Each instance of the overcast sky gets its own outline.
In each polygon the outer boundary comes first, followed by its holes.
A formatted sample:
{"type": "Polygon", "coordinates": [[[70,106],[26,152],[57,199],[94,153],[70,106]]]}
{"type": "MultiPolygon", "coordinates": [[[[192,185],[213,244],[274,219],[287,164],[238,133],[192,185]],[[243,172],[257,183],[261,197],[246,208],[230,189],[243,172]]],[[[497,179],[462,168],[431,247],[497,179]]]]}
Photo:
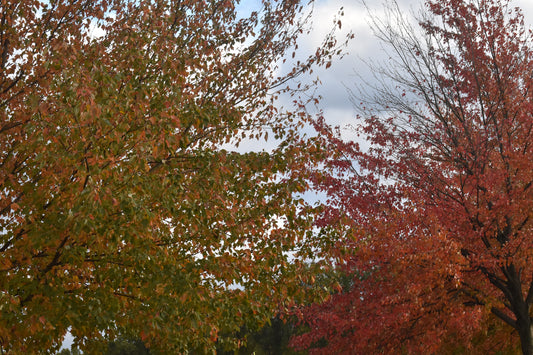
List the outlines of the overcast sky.
{"type": "MultiPolygon", "coordinates": [[[[331,28],[333,24],[332,20],[340,8],[344,7],[344,16],[342,20],[342,34],[352,30],[356,37],[351,41],[348,50],[349,54],[341,60],[333,63],[332,67],[327,70],[320,70],[316,72],[323,83],[319,91],[323,97],[321,104],[328,122],[338,124],[342,126],[352,121],[355,111],[346,88],[355,88],[358,79],[355,73],[365,74],[365,69],[361,59],[369,60],[373,62],[386,60],[380,48],[380,44],[373,35],[367,21],[367,12],[360,0],[316,0],[313,19],[313,34],[302,39],[302,48],[314,48],[319,45],[322,38],[331,28]]],[[[527,27],[531,28],[533,24],[533,0],[513,0],[510,5],[520,7],[523,11],[527,27]]],[[[424,0],[399,0],[400,5],[407,13],[411,10],[417,12],[424,5],[424,0]]],[[[367,5],[375,11],[382,9],[383,0],[367,0],[367,5]]]]}
{"type": "MultiPolygon", "coordinates": [[[[315,69],[310,79],[318,76],[322,84],[316,89],[322,98],[318,108],[323,110],[326,121],[331,124],[343,127],[354,122],[355,111],[347,89],[354,89],[362,82],[357,75],[361,75],[366,79],[371,79],[370,71],[364,64],[364,60],[374,63],[384,62],[387,57],[383,51],[380,43],[373,34],[368,23],[368,13],[361,0],[315,0],[312,21],[312,30],[310,34],[299,38],[299,52],[302,58],[314,52],[321,43],[325,36],[334,26],[334,19],[342,7],[345,15],[340,18],[342,22],[342,29],[338,37],[341,38],[351,31],[356,37],[351,40],[346,50],[348,54],[341,60],[335,60],[330,68],[326,70],[322,68],[315,69]]],[[[526,27],[533,28],[533,0],[511,0],[511,6],[521,7],[524,15],[526,27]]],[[[270,139],[268,143],[250,140],[242,142],[237,150],[242,152],[252,150],[256,151],[264,149],[268,150],[276,146],[276,142],[270,139]]],[[[423,8],[424,0],[397,0],[405,14],[420,12],[423,8]]],[[[256,10],[260,4],[260,0],[243,0],[239,6],[243,14],[256,10]]],[[[366,0],[368,7],[378,14],[383,11],[384,0],[366,0]]],[[[281,100],[282,104],[289,107],[292,99],[287,97],[281,100]]],[[[343,130],[343,136],[350,137],[350,130],[343,130]]],[[[235,149],[231,144],[223,147],[231,150],[235,149]]],[[[285,70],[292,64],[287,61],[285,70]]]]}

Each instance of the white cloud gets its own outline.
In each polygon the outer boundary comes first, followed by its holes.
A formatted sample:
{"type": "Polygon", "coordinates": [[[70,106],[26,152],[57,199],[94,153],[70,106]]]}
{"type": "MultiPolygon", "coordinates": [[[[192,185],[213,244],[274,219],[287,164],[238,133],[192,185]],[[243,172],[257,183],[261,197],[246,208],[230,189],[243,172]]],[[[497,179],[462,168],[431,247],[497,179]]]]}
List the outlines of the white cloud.
{"type": "MultiPolygon", "coordinates": [[[[382,49],[379,40],[373,35],[368,22],[368,14],[362,1],[322,0],[317,0],[314,6],[313,23],[313,29],[310,34],[301,38],[299,42],[300,50],[304,53],[311,53],[321,44],[324,37],[333,27],[333,20],[341,7],[345,10],[342,19],[342,30],[339,34],[339,39],[351,30],[355,36],[346,50],[350,54],[341,60],[336,60],[328,70],[322,69],[316,70],[314,74],[320,78],[322,85],[315,91],[323,98],[320,105],[324,110],[326,121],[333,124],[344,125],[352,120],[354,116],[354,109],[346,88],[353,89],[364,80],[373,81],[372,74],[362,60],[366,60],[373,63],[386,62],[388,57],[382,49]]],[[[533,28],[533,0],[516,0],[509,3],[513,7],[520,7],[523,11],[526,27],[533,28]]],[[[410,13],[417,13],[423,8],[424,0],[398,0],[399,5],[408,17],[410,13]]],[[[366,0],[367,4],[378,17],[383,15],[383,0],[366,0]]]]}

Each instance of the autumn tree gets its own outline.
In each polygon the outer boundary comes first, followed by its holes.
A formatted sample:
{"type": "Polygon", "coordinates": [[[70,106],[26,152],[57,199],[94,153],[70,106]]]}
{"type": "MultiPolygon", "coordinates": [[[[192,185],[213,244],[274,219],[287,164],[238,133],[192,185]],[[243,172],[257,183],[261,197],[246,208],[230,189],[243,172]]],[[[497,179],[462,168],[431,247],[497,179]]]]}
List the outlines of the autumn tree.
{"type": "Polygon", "coordinates": [[[220,344],[233,349],[241,344],[220,334],[230,334],[244,323],[261,324],[296,299],[306,275],[290,257],[311,253],[313,235],[308,233],[310,217],[303,214],[303,201],[295,196],[306,188],[300,166],[313,160],[314,146],[303,141],[296,131],[307,120],[303,109],[283,110],[275,105],[277,95],[298,75],[329,60],[336,41],[330,36],[314,54],[285,73],[276,66],[306,28],[306,8],[298,1],[263,1],[257,11],[239,16],[238,1],[102,0],[5,0],[0,7],[0,351],[18,353],[51,352],[58,349],[67,331],[72,334],[76,347],[89,352],[102,351],[102,340],[122,336],[143,341],[149,348],[169,353],[181,353],[193,349],[204,353],[220,344]],[[280,143],[270,152],[238,153],[221,149],[226,143],[234,146],[245,138],[265,138],[268,134],[280,143]]]}
{"type": "Polygon", "coordinates": [[[385,18],[373,17],[373,26],[379,38],[389,47],[389,65],[374,67],[379,85],[364,87],[357,103],[362,108],[354,126],[359,138],[353,141],[342,140],[337,131],[318,121],[316,126],[334,153],[327,163],[328,173],[316,174],[316,186],[329,195],[328,205],[317,225],[335,231],[339,240],[337,257],[344,260],[339,267],[354,280],[327,302],[302,309],[303,318],[310,328],[309,332],[292,340],[294,347],[320,353],[444,353],[461,349],[469,353],[503,352],[532,354],[533,250],[533,95],[531,33],[525,29],[521,11],[504,0],[442,0],[426,2],[417,27],[411,25],[397,5],[390,4],[385,18]]]}

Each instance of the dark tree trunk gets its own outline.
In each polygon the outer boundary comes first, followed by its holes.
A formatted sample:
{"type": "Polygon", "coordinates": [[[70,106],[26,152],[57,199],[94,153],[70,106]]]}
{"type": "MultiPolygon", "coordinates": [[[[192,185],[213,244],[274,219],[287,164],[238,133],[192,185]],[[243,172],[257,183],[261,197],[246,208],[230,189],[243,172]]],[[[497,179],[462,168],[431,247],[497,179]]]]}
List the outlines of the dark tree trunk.
{"type": "Polygon", "coordinates": [[[508,308],[513,312],[515,319],[511,318],[507,313],[495,308],[491,309],[495,315],[517,330],[520,338],[522,353],[525,355],[533,355],[533,320],[530,315],[530,311],[533,298],[533,283],[532,281],[525,299],[522,286],[521,272],[517,272],[513,264],[512,264],[501,269],[506,279],[505,281],[493,275],[489,276],[491,283],[501,290],[504,294],[508,302],[508,308]]]}
{"type": "Polygon", "coordinates": [[[530,323],[529,327],[524,326],[519,329],[519,333],[520,337],[522,352],[525,355],[533,355],[533,339],[531,325],[530,323]]]}

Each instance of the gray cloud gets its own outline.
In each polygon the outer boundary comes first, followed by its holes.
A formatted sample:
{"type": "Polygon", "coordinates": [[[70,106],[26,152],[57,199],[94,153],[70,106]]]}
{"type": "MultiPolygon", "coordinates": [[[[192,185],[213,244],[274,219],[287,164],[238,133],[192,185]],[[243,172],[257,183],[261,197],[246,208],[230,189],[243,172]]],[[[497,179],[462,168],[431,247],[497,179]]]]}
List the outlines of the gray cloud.
{"type": "MultiPolygon", "coordinates": [[[[320,107],[322,108],[327,121],[332,124],[343,126],[353,121],[354,109],[347,88],[353,89],[357,86],[364,86],[364,81],[373,82],[373,76],[365,61],[373,64],[386,63],[388,58],[379,41],[373,34],[368,22],[368,13],[361,1],[355,0],[350,1],[336,0],[318,0],[315,4],[313,19],[313,31],[309,35],[301,37],[299,45],[301,52],[310,52],[320,45],[323,38],[333,26],[333,19],[340,8],[344,7],[344,15],[341,19],[342,23],[342,30],[339,34],[339,39],[350,31],[354,33],[355,37],[346,49],[348,55],[341,60],[334,61],[329,69],[320,68],[313,73],[315,77],[320,78],[322,84],[316,88],[316,93],[322,96],[320,107]]],[[[522,8],[525,19],[526,27],[532,28],[533,24],[533,0],[516,0],[511,2],[511,6],[522,8]]],[[[424,0],[399,0],[398,4],[406,16],[418,13],[423,7],[424,0]]],[[[383,16],[383,1],[375,1],[369,0],[367,5],[375,15],[383,16]]]]}
{"type": "MultiPolygon", "coordinates": [[[[346,49],[347,55],[341,60],[334,60],[329,69],[321,68],[315,69],[312,74],[297,78],[304,83],[311,83],[316,77],[320,79],[321,84],[314,88],[315,94],[322,97],[318,108],[323,110],[324,117],[329,124],[345,127],[354,122],[355,110],[348,90],[365,89],[365,82],[372,84],[375,80],[365,61],[375,65],[388,63],[388,57],[380,42],[373,34],[368,22],[368,11],[360,0],[317,0],[314,5],[312,21],[312,32],[299,38],[298,49],[295,59],[303,60],[320,46],[324,38],[334,26],[334,19],[342,7],[345,15],[340,18],[342,23],[342,29],[337,33],[340,40],[349,32],[353,32],[355,36],[346,49]]],[[[252,140],[247,140],[239,147],[238,151],[259,150],[269,150],[276,146],[276,142],[269,139],[269,142],[252,140]]],[[[416,14],[423,9],[424,0],[398,0],[399,5],[405,15],[416,14]]],[[[526,26],[531,27],[533,23],[533,0],[516,0],[510,4],[522,8],[525,18],[526,26]]],[[[384,16],[383,6],[384,1],[368,0],[367,5],[376,16],[384,16]]],[[[287,108],[291,108],[294,98],[287,96],[280,97],[279,103],[287,108]]],[[[289,71],[294,62],[288,61],[278,69],[281,73],[289,71]]],[[[317,113],[317,108],[309,105],[308,110],[313,113],[317,113]]],[[[350,130],[344,130],[343,134],[346,138],[350,137],[350,130]]]]}

